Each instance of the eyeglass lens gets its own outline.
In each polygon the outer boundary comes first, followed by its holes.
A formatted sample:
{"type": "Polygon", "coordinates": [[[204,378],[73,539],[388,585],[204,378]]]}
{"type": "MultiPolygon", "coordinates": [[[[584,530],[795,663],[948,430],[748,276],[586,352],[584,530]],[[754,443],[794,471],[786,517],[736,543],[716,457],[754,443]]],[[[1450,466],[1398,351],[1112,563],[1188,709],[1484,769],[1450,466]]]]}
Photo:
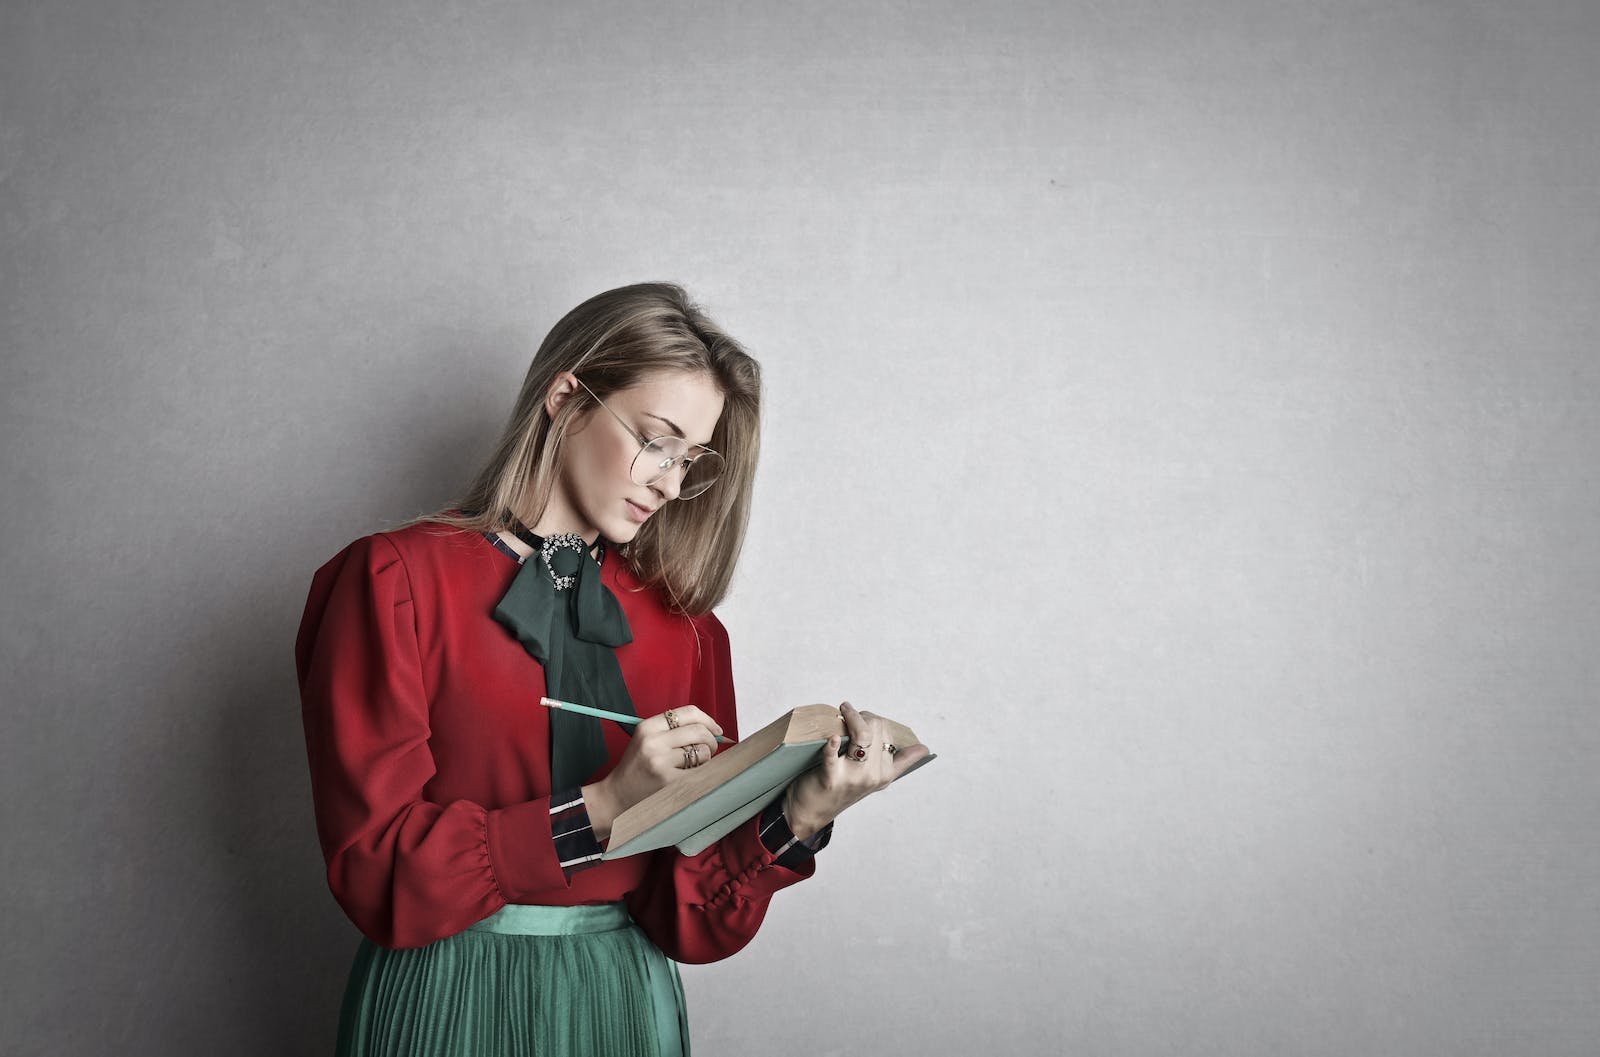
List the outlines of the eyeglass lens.
{"type": "Polygon", "coordinates": [[[654,485],[668,473],[682,473],[683,477],[679,485],[679,499],[687,499],[699,495],[714,484],[721,474],[724,462],[717,453],[706,450],[691,452],[676,438],[657,438],[644,446],[633,464],[633,479],[640,485],[654,485]],[[688,462],[687,471],[682,469],[683,462],[688,462]]]}

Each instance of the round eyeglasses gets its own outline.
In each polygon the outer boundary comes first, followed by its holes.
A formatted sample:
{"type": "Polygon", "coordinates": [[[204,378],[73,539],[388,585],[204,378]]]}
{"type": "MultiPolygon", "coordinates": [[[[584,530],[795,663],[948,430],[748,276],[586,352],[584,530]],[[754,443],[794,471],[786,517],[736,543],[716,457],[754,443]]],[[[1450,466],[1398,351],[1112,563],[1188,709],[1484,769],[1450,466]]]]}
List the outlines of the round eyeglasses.
{"type": "Polygon", "coordinates": [[[692,499],[708,490],[722,475],[724,460],[717,452],[701,446],[688,444],[680,438],[667,436],[648,440],[639,437],[642,447],[631,465],[631,479],[639,485],[651,486],[681,467],[682,473],[677,499],[692,499]]]}
{"type": "Polygon", "coordinates": [[[651,439],[639,434],[578,378],[579,383],[641,446],[630,467],[631,479],[640,486],[654,486],[670,473],[682,471],[677,498],[687,500],[702,494],[717,481],[723,472],[724,460],[716,451],[698,444],[691,444],[682,438],[668,435],[651,439]]]}

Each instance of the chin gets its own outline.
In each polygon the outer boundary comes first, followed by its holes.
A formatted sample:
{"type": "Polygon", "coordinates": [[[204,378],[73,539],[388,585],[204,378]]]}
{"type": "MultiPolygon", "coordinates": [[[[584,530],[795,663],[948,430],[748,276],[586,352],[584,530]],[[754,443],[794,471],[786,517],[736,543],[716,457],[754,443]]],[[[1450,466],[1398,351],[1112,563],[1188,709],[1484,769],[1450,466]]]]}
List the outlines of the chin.
{"type": "Polygon", "coordinates": [[[644,526],[626,519],[618,519],[616,522],[602,530],[606,538],[612,542],[619,545],[629,543],[637,536],[639,531],[644,526]]]}

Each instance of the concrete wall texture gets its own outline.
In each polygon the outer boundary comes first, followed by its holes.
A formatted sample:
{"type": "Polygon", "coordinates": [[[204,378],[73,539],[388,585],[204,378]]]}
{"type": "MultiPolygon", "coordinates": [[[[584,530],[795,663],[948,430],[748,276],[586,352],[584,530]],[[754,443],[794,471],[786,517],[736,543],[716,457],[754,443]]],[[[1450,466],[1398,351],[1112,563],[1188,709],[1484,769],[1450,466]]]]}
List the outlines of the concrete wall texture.
{"type": "Polygon", "coordinates": [[[3,1050],[15,1054],[328,1053],[354,933],[326,892],[314,835],[290,647],[312,571],[351,539],[447,502],[488,451],[536,344],[560,313],[599,289],[651,277],[682,280],[766,365],[768,438],[746,559],[726,607],[747,726],[796,703],[846,698],[906,720],[943,754],[935,766],[847,816],[814,879],[780,896],[754,945],[727,963],[685,971],[698,1054],[1593,1055],[1600,1033],[1600,648],[1600,63],[1600,7],[1588,2],[1423,2],[596,4],[57,0],[0,7],[0,259],[4,889],[3,1050]]]}

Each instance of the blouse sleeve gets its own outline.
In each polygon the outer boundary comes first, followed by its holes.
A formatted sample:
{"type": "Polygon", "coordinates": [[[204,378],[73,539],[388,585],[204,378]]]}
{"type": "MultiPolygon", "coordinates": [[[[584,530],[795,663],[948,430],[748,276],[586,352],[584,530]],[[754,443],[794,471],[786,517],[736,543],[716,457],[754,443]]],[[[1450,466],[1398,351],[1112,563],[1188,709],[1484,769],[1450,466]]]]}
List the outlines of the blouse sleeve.
{"type": "Polygon", "coordinates": [[[356,541],[315,573],[295,648],[316,819],[330,889],[349,917],[373,942],[388,948],[418,947],[457,933],[513,901],[520,892],[567,886],[552,840],[548,797],[491,811],[471,801],[429,802],[423,791],[437,770],[428,745],[430,722],[407,569],[394,545],[379,534],[356,541]]]}
{"type": "MultiPolygon", "coordinates": [[[[695,856],[684,855],[669,847],[653,853],[644,882],[628,896],[629,912],[654,943],[671,958],[682,963],[705,963],[725,958],[739,951],[751,940],[761,924],[773,894],[815,873],[815,861],[807,855],[792,867],[783,865],[761,839],[759,815],[695,856]]],[[[701,652],[689,702],[710,713],[732,739],[738,737],[727,631],[713,614],[694,620],[701,652]]]]}

